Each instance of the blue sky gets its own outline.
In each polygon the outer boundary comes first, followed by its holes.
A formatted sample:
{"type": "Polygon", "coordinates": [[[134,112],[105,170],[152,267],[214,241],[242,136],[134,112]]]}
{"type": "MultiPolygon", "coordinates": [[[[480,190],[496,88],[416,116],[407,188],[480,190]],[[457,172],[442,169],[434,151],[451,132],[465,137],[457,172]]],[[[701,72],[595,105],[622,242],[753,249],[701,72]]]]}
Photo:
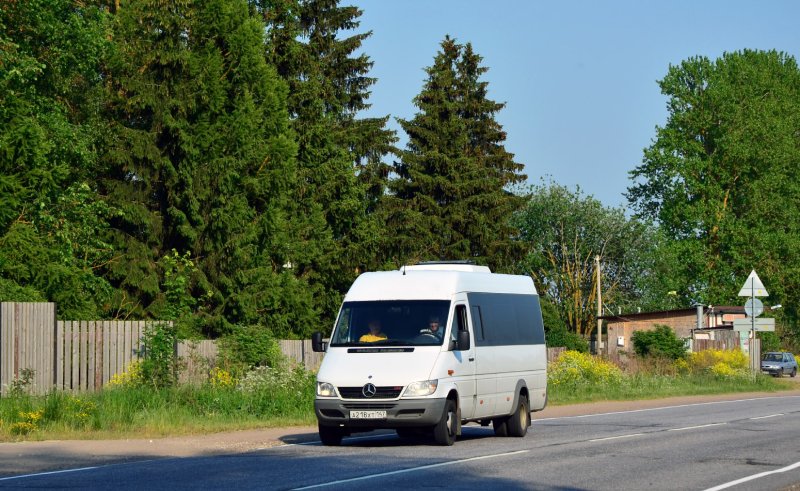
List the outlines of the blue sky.
{"type": "MultiPolygon", "coordinates": [[[[410,119],[417,111],[411,100],[420,92],[425,77],[424,68],[430,65],[446,33],[463,43],[470,42],[489,70],[485,76],[491,99],[508,104],[497,118],[508,134],[506,147],[524,167],[530,184],[545,178],[595,196],[607,206],[622,206],[626,201],[622,195],[630,184],[628,172],[641,163],[642,150],[651,144],[657,125],[663,125],[667,119],[666,101],[657,84],[670,66],[699,54],[714,59],[727,52],[745,49],[776,49],[800,58],[800,1],[724,1],[718,0],[620,1],[426,0],[342,0],[341,5],[354,4],[363,10],[359,32],[374,31],[363,47],[375,64],[370,75],[378,78],[369,101],[374,105],[365,115],[388,115],[410,119]]],[[[405,137],[396,122],[391,123],[405,144],[405,137]]]]}

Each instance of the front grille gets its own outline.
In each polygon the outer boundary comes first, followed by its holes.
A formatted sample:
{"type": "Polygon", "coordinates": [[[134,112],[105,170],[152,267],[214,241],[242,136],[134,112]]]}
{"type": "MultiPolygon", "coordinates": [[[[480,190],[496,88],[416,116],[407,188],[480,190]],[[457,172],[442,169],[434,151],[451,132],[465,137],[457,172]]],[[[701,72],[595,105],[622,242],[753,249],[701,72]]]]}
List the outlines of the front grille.
{"type": "Polygon", "coordinates": [[[367,403],[354,403],[350,404],[341,404],[345,409],[352,410],[389,410],[395,407],[397,405],[395,404],[367,403]]]}
{"type": "MultiPolygon", "coordinates": [[[[384,386],[382,387],[376,387],[376,392],[374,396],[368,399],[392,399],[399,397],[403,387],[391,386],[384,386]]],[[[367,399],[363,394],[362,390],[363,386],[361,387],[339,387],[337,388],[342,398],[347,399],[367,399]]]]}

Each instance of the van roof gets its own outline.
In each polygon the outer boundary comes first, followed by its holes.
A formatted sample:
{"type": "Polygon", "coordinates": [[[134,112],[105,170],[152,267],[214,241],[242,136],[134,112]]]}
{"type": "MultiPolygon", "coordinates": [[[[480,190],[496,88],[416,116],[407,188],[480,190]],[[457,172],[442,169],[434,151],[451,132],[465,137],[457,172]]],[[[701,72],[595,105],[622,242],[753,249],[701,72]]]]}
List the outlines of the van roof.
{"type": "Polygon", "coordinates": [[[530,277],[526,276],[498,274],[482,271],[469,271],[433,269],[421,269],[414,266],[395,271],[371,272],[360,275],[353,284],[345,297],[345,301],[404,300],[449,300],[453,294],[463,292],[477,292],[523,294],[536,295],[536,290],[530,277]]]}
{"type": "Polygon", "coordinates": [[[425,262],[401,267],[399,271],[453,271],[474,272],[491,273],[490,267],[485,266],[481,266],[465,262],[446,262],[425,262]]]}

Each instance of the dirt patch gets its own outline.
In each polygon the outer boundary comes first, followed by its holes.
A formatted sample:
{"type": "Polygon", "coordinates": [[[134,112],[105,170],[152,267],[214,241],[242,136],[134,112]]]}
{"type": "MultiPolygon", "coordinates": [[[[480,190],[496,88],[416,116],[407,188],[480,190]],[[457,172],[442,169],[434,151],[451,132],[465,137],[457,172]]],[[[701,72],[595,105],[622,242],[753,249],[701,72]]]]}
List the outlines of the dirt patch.
{"type": "MultiPolygon", "coordinates": [[[[203,435],[147,439],[59,441],[0,443],[0,476],[10,476],[65,469],[70,469],[161,458],[234,454],[282,445],[314,441],[318,439],[316,426],[301,427],[270,428],[203,435]]],[[[533,414],[534,425],[537,419],[573,416],[701,403],[705,402],[793,395],[800,395],[800,377],[791,380],[799,385],[797,389],[775,393],[743,393],[707,396],[675,397],[655,400],[602,402],[561,406],[549,406],[545,410],[533,414]]]]}

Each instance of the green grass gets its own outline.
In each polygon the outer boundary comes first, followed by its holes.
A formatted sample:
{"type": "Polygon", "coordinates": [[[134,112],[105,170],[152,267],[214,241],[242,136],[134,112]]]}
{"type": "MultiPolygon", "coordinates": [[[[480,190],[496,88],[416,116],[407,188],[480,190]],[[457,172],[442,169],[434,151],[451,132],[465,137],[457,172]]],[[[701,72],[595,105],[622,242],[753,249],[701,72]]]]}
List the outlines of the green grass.
{"type": "MultiPolygon", "coordinates": [[[[316,424],[313,411],[314,381],[312,374],[296,372],[288,375],[264,377],[251,383],[248,390],[202,386],[187,386],[157,390],[145,387],[122,387],[94,393],[72,394],[54,391],[43,397],[21,396],[0,398],[0,441],[60,439],[92,439],[147,438],[208,433],[257,428],[316,424]]],[[[764,392],[792,389],[798,385],[764,376],[752,377],[718,378],[708,375],[665,376],[641,373],[624,376],[615,383],[581,381],[569,384],[550,384],[548,404],[561,405],[594,401],[651,399],[675,396],[716,394],[739,392],[764,392]]]]}
{"type": "Polygon", "coordinates": [[[704,374],[684,375],[675,376],[640,373],[624,376],[618,383],[591,383],[583,382],[559,385],[551,384],[548,388],[548,404],[558,405],[617,400],[644,400],[680,396],[707,395],[746,392],[773,392],[797,388],[796,384],[784,381],[780,381],[768,376],[758,375],[755,379],[750,376],[722,378],[704,374]]]}
{"type": "Polygon", "coordinates": [[[0,398],[0,441],[64,439],[148,438],[172,435],[196,434],[255,428],[315,424],[313,411],[314,381],[311,374],[296,374],[281,383],[264,383],[252,385],[249,390],[240,390],[234,387],[216,388],[209,385],[157,389],[131,386],[104,390],[96,393],[71,394],[63,392],[53,392],[41,397],[23,396],[0,398]]]}

